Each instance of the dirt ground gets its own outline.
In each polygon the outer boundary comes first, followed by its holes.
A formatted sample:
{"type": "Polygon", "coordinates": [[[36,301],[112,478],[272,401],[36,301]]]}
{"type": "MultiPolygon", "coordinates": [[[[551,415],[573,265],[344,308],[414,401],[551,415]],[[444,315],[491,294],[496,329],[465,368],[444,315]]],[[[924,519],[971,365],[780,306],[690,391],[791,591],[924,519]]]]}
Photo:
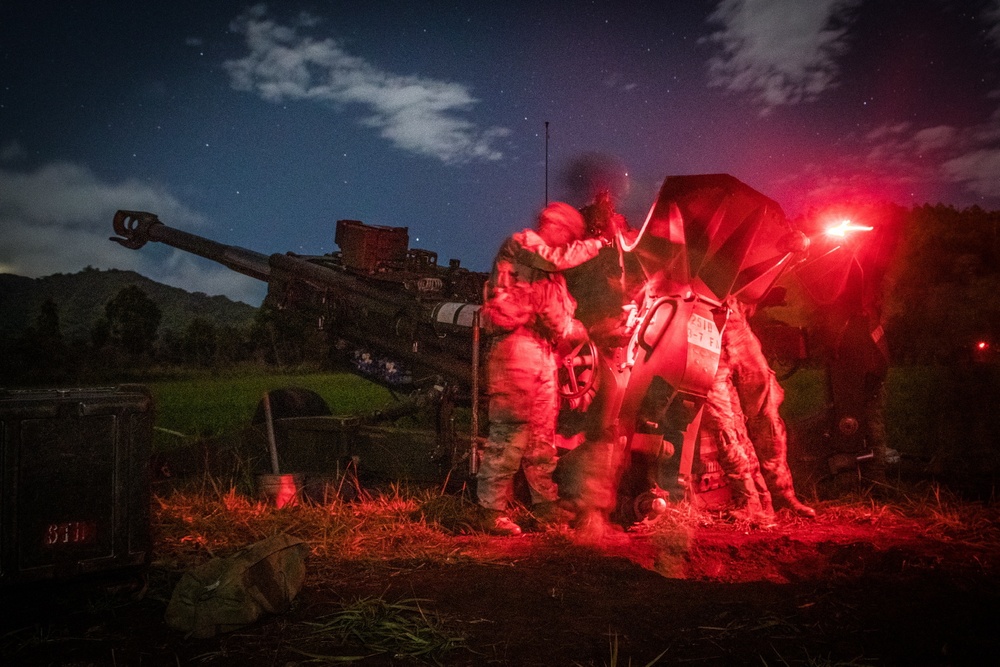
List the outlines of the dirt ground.
{"type": "Polygon", "coordinates": [[[579,545],[568,530],[547,530],[509,539],[478,534],[445,536],[449,557],[431,560],[406,554],[378,559],[310,556],[306,562],[306,580],[288,613],[265,616],[247,627],[207,639],[187,638],[164,624],[165,605],[178,574],[153,565],[141,580],[132,576],[86,582],[45,584],[4,592],[0,647],[3,665],[287,665],[344,662],[353,655],[353,664],[540,665],[991,665],[1000,646],[1000,566],[994,511],[983,511],[975,521],[949,519],[947,512],[933,521],[876,510],[852,519],[825,502],[816,521],[781,515],[775,527],[762,528],[710,518],[615,534],[597,545],[579,545]],[[319,645],[309,636],[309,623],[349,601],[366,598],[394,601],[419,600],[420,611],[450,635],[465,638],[458,647],[419,658],[394,655],[357,645],[319,645]]]}

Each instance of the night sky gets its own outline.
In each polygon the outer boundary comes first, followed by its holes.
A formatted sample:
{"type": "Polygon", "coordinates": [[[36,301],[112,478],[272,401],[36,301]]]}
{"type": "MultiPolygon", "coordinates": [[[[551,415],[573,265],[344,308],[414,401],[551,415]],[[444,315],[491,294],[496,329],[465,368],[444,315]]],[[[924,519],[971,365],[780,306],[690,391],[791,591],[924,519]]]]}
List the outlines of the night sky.
{"type": "Polygon", "coordinates": [[[484,272],[505,235],[530,225],[547,198],[586,204],[574,164],[598,164],[622,169],[620,209],[639,227],[664,177],[676,174],[729,173],[781,203],[790,217],[852,198],[1000,209],[1000,0],[760,0],[609,2],[285,2],[262,5],[216,0],[63,2],[0,0],[0,272],[36,277],[88,267],[132,269],[161,282],[259,304],[264,284],[156,243],[134,252],[110,242],[112,214],[120,208],[152,211],[167,225],[260,252],[332,253],[336,219],[409,227],[410,244],[484,272]]]}

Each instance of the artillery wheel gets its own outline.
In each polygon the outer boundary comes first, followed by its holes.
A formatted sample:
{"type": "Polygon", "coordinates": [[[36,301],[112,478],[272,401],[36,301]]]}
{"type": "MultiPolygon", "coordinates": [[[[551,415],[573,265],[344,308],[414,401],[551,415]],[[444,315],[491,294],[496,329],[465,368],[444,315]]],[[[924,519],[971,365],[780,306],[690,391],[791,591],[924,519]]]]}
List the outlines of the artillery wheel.
{"type": "Polygon", "coordinates": [[[558,385],[560,396],[566,399],[573,399],[582,397],[592,389],[596,381],[598,353],[595,343],[589,339],[577,345],[566,354],[559,357],[558,362],[558,385]]]}

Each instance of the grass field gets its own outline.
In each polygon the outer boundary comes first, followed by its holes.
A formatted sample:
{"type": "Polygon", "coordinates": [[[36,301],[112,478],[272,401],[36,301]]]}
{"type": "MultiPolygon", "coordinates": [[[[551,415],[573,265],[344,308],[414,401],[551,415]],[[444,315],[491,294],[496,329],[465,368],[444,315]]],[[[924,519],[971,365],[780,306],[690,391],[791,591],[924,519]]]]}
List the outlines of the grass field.
{"type": "Polygon", "coordinates": [[[323,397],[335,415],[348,415],[377,410],[395,401],[387,389],[354,375],[343,373],[284,374],[277,373],[224,371],[216,374],[195,374],[175,379],[158,380],[147,383],[153,394],[156,404],[156,432],[154,449],[169,448],[191,438],[212,437],[248,426],[258,405],[266,392],[285,387],[299,387],[311,390],[323,397]]]}
{"type": "MultiPolygon", "coordinates": [[[[216,436],[247,426],[265,392],[284,387],[295,386],[315,391],[324,398],[335,415],[350,415],[381,409],[396,400],[387,389],[349,373],[272,373],[253,370],[189,374],[179,377],[148,382],[156,400],[156,448],[168,448],[186,439],[216,436]]],[[[913,454],[928,454],[933,448],[933,429],[930,423],[935,396],[939,395],[937,370],[926,367],[903,367],[891,369],[888,381],[888,401],[886,418],[890,447],[913,454]]],[[[790,424],[822,411],[826,401],[823,370],[808,368],[799,371],[784,382],[785,398],[781,413],[790,424]]]]}
{"type": "MultiPolygon", "coordinates": [[[[886,383],[886,399],[885,422],[889,446],[903,453],[925,457],[930,457],[948,436],[942,424],[950,401],[954,401],[961,389],[955,386],[957,381],[953,373],[946,368],[927,366],[891,367],[886,383]]],[[[823,410],[827,400],[824,373],[821,369],[809,368],[799,371],[782,383],[785,390],[785,400],[782,407],[782,416],[791,425],[823,410]]],[[[975,419],[973,414],[964,414],[963,419],[975,419]]]]}
{"type": "MultiPolygon", "coordinates": [[[[542,526],[519,504],[512,516],[533,529],[517,540],[484,535],[480,516],[465,487],[460,493],[402,483],[280,507],[207,473],[185,483],[153,488],[153,557],[140,596],[121,586],[101,597],[49,599],[34,595],[11,606],[19,611],[0,625],[0,652],[10,664],[143,664],[160,657],[170,664],[223,664],[262,665],[322,663],[477,665],[761,664],[765,665],[982,664],[975,656],[995,654],[1000,527],[995,500],[970,502],[933,480],[894,484],[817,502],[820,516],[813,521],[783,513],[776,525],[758,526],[681,503],[671,505],[658,522],[608,534],[597,543],[587,543],[565,525],[542,526]],[[306,565],[301,591],[288,609],[208,639],[194,639],[164,623],[165,610],[182,575],[280,532],[305,540],[306,565]]],[[[157,401],[158,446],[213,439],[247,426],[264,392],[294,385],[318,392],[338,415],[376,410],[396,400],[387,390],[348,374],[281,374],[256,372],[195,375],[146,381],[157,401]]],[[[944,391],[938,369],[908,368],[891,372],[887,416],[892,446],[910,454],[941,437],[934,432],[944,391]]],[[[785,418],[792,422],[814,413],[826,403],[821,370],[805,369],[786,381],[785,418]]]]}

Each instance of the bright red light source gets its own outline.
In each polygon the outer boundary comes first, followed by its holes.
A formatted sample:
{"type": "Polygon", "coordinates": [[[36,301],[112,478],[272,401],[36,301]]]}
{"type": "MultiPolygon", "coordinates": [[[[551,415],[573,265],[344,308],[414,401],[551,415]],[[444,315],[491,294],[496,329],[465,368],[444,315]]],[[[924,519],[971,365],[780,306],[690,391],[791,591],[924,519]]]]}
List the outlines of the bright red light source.
{"type": "Polygon", "coordinates": [[[280,478],[280,484],[276,498],[276,507],[280,508],[291,505],[296,505],[298,491],[295,479],[293,475],[282,475],[280,478]]]}
{"type": "Polygon", "coordinates": [[[849,232],[864,231],[872,231],[874,227],[855,224],[848,219],[844,219],[836,225],[827,228],[825,231],[826,235],[842,238],[846,237],[849,232]]]}
{"type": "Polygon", "coordinates": [[[986,350],[989,346],[988,342],[983,341],[979,341],[976,345],[977,349],[982,350],[986,350]]]}

